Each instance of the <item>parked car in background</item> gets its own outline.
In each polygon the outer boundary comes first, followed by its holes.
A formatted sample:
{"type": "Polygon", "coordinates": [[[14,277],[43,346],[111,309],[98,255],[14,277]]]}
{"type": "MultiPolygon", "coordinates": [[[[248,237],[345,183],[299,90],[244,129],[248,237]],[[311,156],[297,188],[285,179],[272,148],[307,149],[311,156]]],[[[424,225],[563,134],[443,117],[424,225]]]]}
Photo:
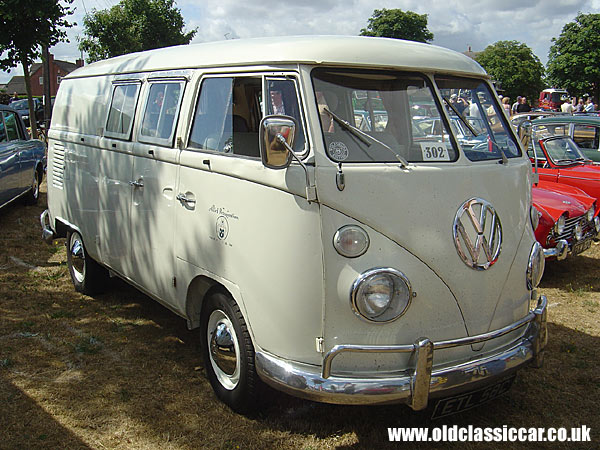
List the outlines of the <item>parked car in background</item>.
{"type": "MultiPolygon", "coordinates": [[[[28,99],[22,99],[11,102],[9,106],[18,112],[26,126],[30,126],[29,117],[30,113],[29,108],[28,99]]],[[[33,98],[35,115],[36,115],[36,122],[44,119],[44,106],[42,101],[37,98],[33,98]]]]}
{"type": "Polygon", "coordinates": [[[574,115],[563,114],[536,120],[532,124],[534,132],[570,136],[584,155],[589,159],[596,162],[600,162],[600,117],[596,115],[574,115]]]}
{"type": "Polygon", "coordinates": [[[545,256],[552,258],[563,259],[569,254],[576,255],[590,248],[591,244],[600,231],[600,221],[598,217],[597,200],[578,188],[558,183],[540,181],[537,185],[532,186],[532,194],[533,204],[539,212],[539,224],[535,231],[536,238],[543,247],[545,256]]]}
{"type": "Polygon", "coordinates": [[[539,100],[539,107],[545,109],[556,111],[561,111],[561,106],[565,99],[569,99],[569,93],[564,89],[557,89],[551,88],[549,89],[545,89],[540,93],[539,100]]]}
{"type": "MultiPolygon", "coordinates": [[[[600,164],[592,162],[584,156],[570,137],[564,136],[540,135],[539,129],[533,136],[533,141],[537,156],[537,169],[540,181],[545,181],[564,184],[577,187],[596,199],[600,199],[600,164]]],[[[531,161],[535,166],[533,150],[531,144],[528,150],[531,161]]]]}
{"type": "Polygon", "coordinates": [[[0,208],[15,200],[21,198],[28,204],[35,204],[39,196],[39,186],[42,180],[46,160],[44,142],[30,139],[26,131],[25,126],[18,113],[11,108],[0,104],[0,208]]]}
{"type": "Polygon", "coordinates": [[[563,113],[559,113],[552,111],[545,110],[543,111],[533,111],[525,113],[520,113],[512,115],[510,119],[511,124],[517,131],[520,124],[527,120],[531,121],[547,117],[553,117],[557,115],[563,115],[563,113]]]}

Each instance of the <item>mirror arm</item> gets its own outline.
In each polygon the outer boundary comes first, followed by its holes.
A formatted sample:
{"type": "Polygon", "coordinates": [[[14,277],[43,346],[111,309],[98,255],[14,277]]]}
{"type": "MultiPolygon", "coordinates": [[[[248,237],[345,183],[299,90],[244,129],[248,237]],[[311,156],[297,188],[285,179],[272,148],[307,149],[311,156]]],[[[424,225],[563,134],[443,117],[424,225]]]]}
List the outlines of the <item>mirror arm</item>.
{"type": "Polygon", "coordinates": [[[316,186],[311,184],[308,169],[306,165],[300,160],[293,150],[289,145],[284,137],[279,133],[275,136],[279,143],[285,146],[285,147],[291,155],[293,159],[297,161],[303,169],[305,173],[306,181],[306,198],[309,203],[317,201],[316,186]]]}

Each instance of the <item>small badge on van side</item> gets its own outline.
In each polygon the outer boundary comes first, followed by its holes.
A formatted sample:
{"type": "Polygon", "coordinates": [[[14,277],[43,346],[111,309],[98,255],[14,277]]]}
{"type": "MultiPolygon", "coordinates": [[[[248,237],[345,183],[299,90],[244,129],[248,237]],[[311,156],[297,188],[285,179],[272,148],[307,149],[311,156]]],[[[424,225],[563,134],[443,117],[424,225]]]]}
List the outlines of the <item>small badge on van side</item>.
{"type": "Polygon", "coordinates": [[[216,230],[217,236],[219,240],[225,240],[227,237],[229,233],[229,225],[226,217],[224,216],[219,216],[216,223],[216,230]]]}
{"type": "Polygon", "coordinates": [[[349,155],[349,151],[347,146],[342,142],[334,141],[329,144],[328,148],[328,152],[331,158],[337,161],[343,161],[347,159],[349,155]]]}

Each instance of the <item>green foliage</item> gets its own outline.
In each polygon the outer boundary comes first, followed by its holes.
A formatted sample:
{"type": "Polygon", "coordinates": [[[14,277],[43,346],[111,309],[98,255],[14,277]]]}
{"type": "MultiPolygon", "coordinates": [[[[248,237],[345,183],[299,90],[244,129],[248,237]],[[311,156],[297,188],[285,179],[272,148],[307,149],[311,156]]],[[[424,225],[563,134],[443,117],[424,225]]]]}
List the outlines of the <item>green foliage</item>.
{"type": "Polygon", "coordinates": [[[540,92],[544,87],[544,67],[539,59],[526,44],[515,41],[499,41],[487,47],[476,57],[476,61],[490,74],[493,79],[500,82],[505,95],[515,100],[518,95],[526,96],[530,102],[538,98],[540,92]]]}
{"type": "Polygon", "coordinates": [[[559,87],[565,88],[572,94],[578,96],[588,93],[592,94],[598,99],[600,79],[600,14],[585,14],[579,13],[573,22],[567,23],[563,28],[559,37],[552,39],[553,44],[550,49],[547,67],[551,83],[559,87]]]}
{"type": "Polygon", "coordinates": [[[41,49],[43,45],[51,46],[62,41],[66,41],[66,32],[62,29],[73,26],[64,17],[74,13],[69,9],[74,0],[0,0],[0,52],[2,56],[0,60],[0,68],[6,70],[15,67],[20,63],[26,63],[29,67],[41,54],[41,49]]]}
{"type": "Polygon", "coordinates": [[[360,31],[361,36],[384,37],[409,40],[426,43],[432,41],[435,36],[427,28],[428,18],[427,14],[420,15],[411,11],[403,11],[400,9],[383,9],[379,10],[375,9],[373,14],[368,20],[368,26],[360,31]]]}
{"type": "MultiPolygon", "coordinates": [[[[30,117],[35,117],[31,92],[29,68],[34,61],[41,55],[42,46],[51,46],[62,41],[66,41],[66,32],[62,29],[73,26],[64,18],[74,12],[69,8],[74,0],[0,0],[0,69],[7,70],[17,66],[18,64],[22,65],[29,104],[30,117]]],[[[37,139],[37,130],[35,121],[31,121],[32,136],[37,139]]]]}
{"type": "Polygon", "coordinates": [[[84,18],[84,36],[79,43],[79,49],[88,53],[87,61],[91,62],[124,54],[169,46],[188,44],[196,34],[197,28],[184,34],[183,30],[185,23],[179,9],[175,7],[175,0],[123,0],[118,4],[107,10],[95,10],[84,18]]]}

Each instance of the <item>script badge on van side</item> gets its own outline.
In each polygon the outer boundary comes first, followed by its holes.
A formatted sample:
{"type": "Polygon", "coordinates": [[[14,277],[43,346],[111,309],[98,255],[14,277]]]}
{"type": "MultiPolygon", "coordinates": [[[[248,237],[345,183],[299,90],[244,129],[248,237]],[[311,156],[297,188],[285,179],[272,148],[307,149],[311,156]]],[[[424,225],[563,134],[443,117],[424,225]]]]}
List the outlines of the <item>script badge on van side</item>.
{"type": "Polygon", "coordinates": [[[485,200],[478,198],[472,198],[461,205],[456,214],[453,227],[454,242],[458,253],[465,264],[475,270],[485,270],[490,268],[498,259],[501,250],[502,238],[502,230],[499,217],[492,205],[485,200]]]}

